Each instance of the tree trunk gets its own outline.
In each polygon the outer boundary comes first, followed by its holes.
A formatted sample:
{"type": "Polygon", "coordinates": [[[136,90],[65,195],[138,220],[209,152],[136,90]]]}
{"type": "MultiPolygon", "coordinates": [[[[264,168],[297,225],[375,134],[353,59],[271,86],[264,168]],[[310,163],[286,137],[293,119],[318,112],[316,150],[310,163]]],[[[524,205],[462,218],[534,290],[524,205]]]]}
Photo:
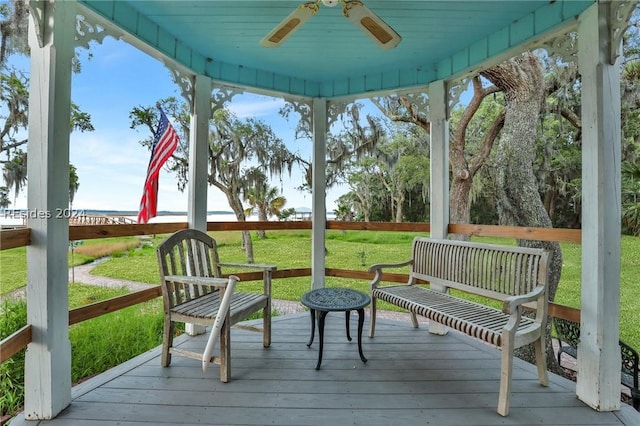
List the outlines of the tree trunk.
{"type": "MultiPolygon", "coordinates": [[[[264,222],[268,221],[267,213],[265,209],[259,209],[258,220],[264,222]]],[[[257,230],[257,235],[259,239],[263,239],[266,238],[266,231],[264,230],[257,230]]]]}
{"type": "MultiPolygon", "coordinates": [[[[458,176],[454,176],[450,188],[450,223],[455,224],[470,224],[470,196],[473,180],[471,179],[463,179],[458,176]]],[[[468,241],[470,239],[469,235],[455,234],[451,234],[451,239],[462,240],[468,241]]],[[[451,161],[452,168],[459,169],[453,165],[455,161],[451,161]]]]}
{"type": "MultiPolygon", "coordinates": [[[[463,113],[449,148],[449,157],[452,179],[450,189],[450,224],[470,224],[470,215],[471,201],[470,196],[474,178],[485,163],[504,123],[504,113],[500,114],[488,129],[481,144],[473,155],[469,156],[468,150],[466,146],[466,133],[468,125],[486,97],[495,92],[498,88],[483,88],[480,78],[476,77],[472,81],[474,95],[463,113]]],[[[468,241],[471,235],[452,234],[450,239],[464,240],[468,241]]]]}
{"type": "Polygon", "coordinates": [[[402,208],[405,198],[404,194],[405,193],[401,192],[396,199],[396,203],[395,222],[398,223],[402,223],[403,217],[403,212],[402,208]]]}
{"type": "MultiPolygon", "coordinates": [[[[242,203],[238,198],[230,194],[225,192],[230,206],[234,212],[238,221],[241,222],[246,222],[245,212],[243,208],[242,203]]],[[[242,231],[242,245],[245,251],[247,263],[254,263],[254,257],[253,246],[251,236],[249,231],[242,231]]]]}
{"type": "MultiPolygon", "coordinates": [[[[484,71],[482,75],[504,92],[506,107],[504,125],[498,142],[497,153],[497,163],[501,165],[497,172],[498,200],[497,207],[501,225],[541,227],[551,228],[552,224],[538,191],[538,185],[533,169],[538,119],[545,94],[542,67],[537,57],[528,52],[484,71]]],[[[549,269],[549,301],[554,300],[562,268],[562,254],[559,243],[523,240],[518,242],[520,246],[544,248],[550,252],[549,269]]],[[[549,369],[557,371],[557,364],[551,344],[550,333],[547,333],[547,357],[549,369]]],[[[518,351],[520,357],[530,362],[536,359],[530,345],[518,351]]],[[[546,330],[550,332],[550,321],[546,330]]]]}

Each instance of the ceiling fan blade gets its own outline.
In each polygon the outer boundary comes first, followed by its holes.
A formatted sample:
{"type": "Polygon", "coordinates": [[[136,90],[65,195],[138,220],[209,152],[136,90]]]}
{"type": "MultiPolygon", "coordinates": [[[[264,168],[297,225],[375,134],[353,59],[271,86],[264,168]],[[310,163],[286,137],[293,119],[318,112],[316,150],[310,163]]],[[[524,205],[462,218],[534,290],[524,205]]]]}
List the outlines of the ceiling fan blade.
{"type": "Polygon", "coordinates": [[[318,2],[306,2],[299,6],[260,41],[260,44],[264,47],[277,47],[302,26],[302,24],[318,12],[318,2]]]}
{"type": "Polygon", "coordinates": [[[378,46],[384,50],[388,50],[397,46],[403,38],[377,15],[364,5],[361,1],[355,0],[350,1],[345,1],[343,8],[343,14],[355,25],[371,38],[378,46]]]}

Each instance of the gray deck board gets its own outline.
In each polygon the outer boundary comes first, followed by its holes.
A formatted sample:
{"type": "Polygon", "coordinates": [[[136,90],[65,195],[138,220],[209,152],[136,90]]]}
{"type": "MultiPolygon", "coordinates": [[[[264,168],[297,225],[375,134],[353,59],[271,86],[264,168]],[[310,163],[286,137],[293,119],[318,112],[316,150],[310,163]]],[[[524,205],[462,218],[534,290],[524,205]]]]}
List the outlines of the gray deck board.
{"type": "MultiPolygon", "coordinates": [[[[500,373],[500,352],[488,346],[451,331],[447,336],[430,335],[425,326],[414,330],[409,323],[379,320],[375,338],[363,337],[363,350],[369,361],[365,364],[359,360],[356,339],[356,317],[352,318],[352,342],[346,340],[343,315],[328,315],[322,369],[316,371],[318,336],[310,349],[306,345],[309,335],[309,318],[306,313],[273,318],[273,346],[264,350],[260,334],[240,329],[233,329],[231,382],[220,383],[218,367],[212,364],[204,374],[198,361],[175,356],[170,367],[161,367],[157,348],[74,387],[72,404],[54,420],[37,422],[43,425],[91,426],[170,425],[338,425],[355,424],[378,425],[601,425],[640,425],[640,414],[625,404],[620,412],[596,412],[578,400],[575,394],[575,383],[552,374],[548,388],[539,385],[534,367],[517,359],[514,371],[510,414],[505,419],[496,413],[500,373]]],[[[206,336],[182,336],[175,340],[182,346],[201,351],[206,342],[206,336]]],[[[13,420],[11,426],[34,425],[19,417],[13,420]]]]}

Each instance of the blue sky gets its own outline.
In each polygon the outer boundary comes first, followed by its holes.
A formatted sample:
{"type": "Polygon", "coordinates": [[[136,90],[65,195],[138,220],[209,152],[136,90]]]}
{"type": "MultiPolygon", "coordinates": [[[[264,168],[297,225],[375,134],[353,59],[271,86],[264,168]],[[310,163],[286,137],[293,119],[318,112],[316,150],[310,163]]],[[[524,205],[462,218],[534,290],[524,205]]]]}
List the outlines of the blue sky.
{"type": "MultiPolygon", "coordinates": [[[[167,69],[162,63],[123,42],[108,38],[100,45],[93,45],[91,51],[93,57],[88,61],[85,49],[79,50],[82,64],[82,72],[72,76],[72,100],[85,112],[90,114],[96,131],[85,133],[75,132],[71,134],[70,151],[70,161],[77,169],[80,185],[74,201],[74,209],[138,210],[150,152],[138,142],[150,135],[129,128],[129,111],[135,106],[146,106],[154,104],[158,99],[170,96],[180,98],[180,94],[167,69]]],[[[249,94],[235,97],[229,107],[240,117],[251,116],[270,124],[278,136],[286,142],[290,149],[310,159],[311,141],[294,140],[294,130],[296,123],[287,121],[277,113],[284,102],[280,99],[249,94]]],[[[174,176],[165,170],[161,172],[158,200],[158,210],[183,211],[187,209],[187,194],[179,192],[174,176]]],[[[302,184],[302,173],[295,169],[290,179],[288,175],[282,176],[282,183],[275,179],[272,184],[279,187],[288,201],[286,207],[311,207],[311,194],[294,189],[302,184]]],[[[208,210],[230,210],[224,194],[210,186],[208,196],[208,210]]],[[[340,188],[327,192],[327,211],[331,212],[335,207],[335,200],[347,190],[340,188]]],[[[26,191],[22,192],[10,208],[26,208],[26,191]]],[[[28,58],[12,58],[12,62],[28,71],[28,58]]]]}

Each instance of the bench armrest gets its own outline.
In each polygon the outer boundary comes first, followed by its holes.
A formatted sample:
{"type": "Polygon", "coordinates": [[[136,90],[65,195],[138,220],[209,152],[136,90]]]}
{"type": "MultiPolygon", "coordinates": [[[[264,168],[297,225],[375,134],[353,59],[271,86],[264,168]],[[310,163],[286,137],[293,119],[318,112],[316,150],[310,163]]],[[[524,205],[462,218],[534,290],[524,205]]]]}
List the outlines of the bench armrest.
{"type": "Polygon", "coordinates": [[[230,279],[237,281],[239,281],[238,277],[232,275],[227,278],[205,277],[192,276],[178,275],[168,275],[164,277],[164,279],[171,282],[192,285],[200,285],[212,287],[220,289],[226,288],[228,284],[230,279]]]}
{"type": "Polygon", "coordinates": [[[371,289],[376,288],[378,283],[382,280],[382,270],[386,268],[396,268],[403,267],[408,265],[412,265],[414,262],[413,258],[405,261],[396,263],[381,263],[372,265],[369,269],[369,272],[375,273],[373,281],[370,283],[371,289]]]}
{"type": "Polygon", "coordinates": [[[509,314],[515,313],[518,308],[527,303],[532,302],[538,301],[540,298],[545,296],[546,290],[546,286],[538,286],[530,292],[524,295],[512,296],[505,299],[503,305],[503,312],[509,314]]]}

